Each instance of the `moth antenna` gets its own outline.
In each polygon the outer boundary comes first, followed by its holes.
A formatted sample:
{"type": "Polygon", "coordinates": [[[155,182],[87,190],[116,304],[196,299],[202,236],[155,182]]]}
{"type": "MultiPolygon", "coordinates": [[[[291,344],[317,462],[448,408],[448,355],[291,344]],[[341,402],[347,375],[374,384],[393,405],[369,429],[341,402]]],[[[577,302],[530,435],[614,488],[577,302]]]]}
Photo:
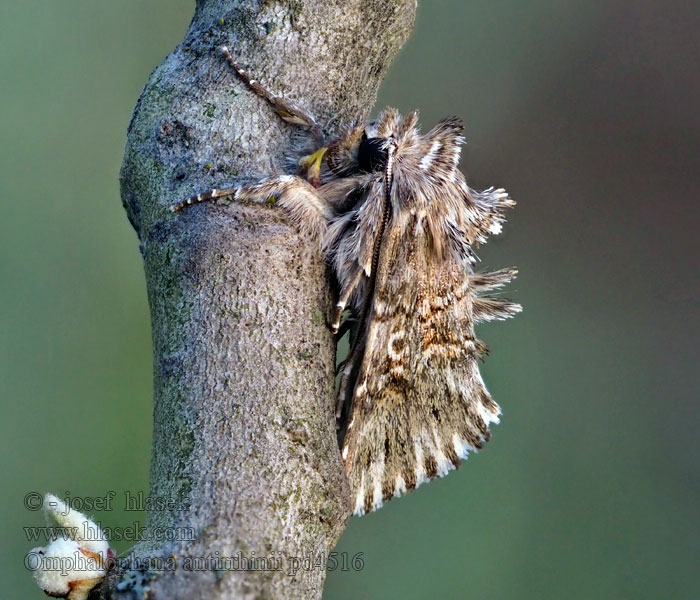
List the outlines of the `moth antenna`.
{"type": "Polygon", "coordinates": [[[343,371],[337,397],[336,408],[336,417],[341,439],[343,430],[340,426],[344,424],[344,409],[349,407],[350,401],[348,392],[352,390],[350,383],[351,378],[354,374],[354,366],[358,364],[364,344],[369,316],[372,304],[382,240],[387,225],[390,218],[391,204],[391,190],[393,182],[393,170],[396,148],[396,142],[392,139],[387,147],[387,157],[384,174],[384,194],[380,224],[375,240],[372,255],[370,275],[357,329],[357,335],[352,345],[348,358],[342,364],[343,371]]]}
{"type": "Polygon", "coordinates": [[[393,181],[393,166],[396,149],[396,144],[392,141],[387,148],[387,158],[384,176],[384,200],[382,208],[382,214],[372,253],[370,276],[364,303],[361,313],[360,323],[358,327],[358,336],[356,340],[356,345],[363,341],[369,311],[372,303],[374,288],[376,281],[376,275],[380,254],[382,239],[391,215],[391,189],[393,181]]]}

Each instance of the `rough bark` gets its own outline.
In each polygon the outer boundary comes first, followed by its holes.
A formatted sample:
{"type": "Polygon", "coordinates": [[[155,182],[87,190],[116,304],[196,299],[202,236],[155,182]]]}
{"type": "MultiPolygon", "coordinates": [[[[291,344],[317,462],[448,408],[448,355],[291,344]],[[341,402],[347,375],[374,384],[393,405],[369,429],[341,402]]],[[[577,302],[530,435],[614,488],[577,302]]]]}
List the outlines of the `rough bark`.
{"type": "Polygon", "coordinates": [[[151,308],[154,352],[154,425],[150,497],[161,503],[148,512],[148,532],[177,532],[180,540],[139,542],[132,556],[170,559],[163,572],[156,567],[116,569],[94,595],[113,597],[150,598],[320,598],[325,573],[323,557],[333,548],[349,517],[348,489],[337,446],[333,414],[334,341],[325,324],[329,295],[326,270],[316,245],[299,235],[277,207],[199,205],[172,216],[167,205],[196,192],[284,172],[284,153],[289,147],[294,128],[281,122],[263,101],[242,86],[216,50],[226,43],[242,65],[276,93],[293,99],[316,116],[329,135],[345,122],[368,114],[388,65],[411,32],[415,14],[415,0],[291,0],[197,0],[194,18],[183,42],[153,72],[141,96],[130,125],[121,177],[123,203],[140,240],[151,308]],[[238,565],[203,563],[187,568],[187,557],[209,559],[238,556],[238,565]],[[320,559],[321,567],[289,573],[296,557],[320,559]],[[272,570],[245,569],[242,560],[256,557],[271,560],[272,570]]]}

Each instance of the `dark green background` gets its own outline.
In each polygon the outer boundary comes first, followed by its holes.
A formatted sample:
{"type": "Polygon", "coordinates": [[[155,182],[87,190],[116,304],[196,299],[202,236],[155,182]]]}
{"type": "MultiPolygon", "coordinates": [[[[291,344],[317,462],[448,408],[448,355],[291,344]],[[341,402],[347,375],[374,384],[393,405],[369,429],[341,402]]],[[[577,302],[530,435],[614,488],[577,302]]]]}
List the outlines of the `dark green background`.
{"type": "MultiPolygon", "coordinates": [[[[426,127],[447,114],[464,116],[468,142],[461,163],[473,187],[504,185],[518,202],[502,237],[480,250],[485,268],[518,265],[521,273],[510,292],[526,309],[515,321],[482,327],[480,332],[493,351],[482,372],[505,413],[487,449],[453,474],[350,524],[336,550],[363,554],[364,570],[328,574],[326,598],[605,599],[697,598],[700,592],[698,405],[698,196],[698,19],[693,3],[478,0],[424,1],[420,6],[417,27],[382,88],[378,106],[419,107],[426,127]]],[[[0,6],[0,170],[1,424],[0,560],[3,598],[42,598],[21,561],[30,547],[22,528],[43,523],[39,514],[23,509],[23,496],[32,491],[88,496],[147,490],[151,427],[151,351],[145,286],[136,238],[120,205],[117,179],[129,116],[149,73],[181,39],[194,9],[191,0],[97,2],[5,0],[0,6]]],[[[113,511],[96,514],[105,526],[126,526],[144,514],[123,512],[120,496],[113,511]]]]}

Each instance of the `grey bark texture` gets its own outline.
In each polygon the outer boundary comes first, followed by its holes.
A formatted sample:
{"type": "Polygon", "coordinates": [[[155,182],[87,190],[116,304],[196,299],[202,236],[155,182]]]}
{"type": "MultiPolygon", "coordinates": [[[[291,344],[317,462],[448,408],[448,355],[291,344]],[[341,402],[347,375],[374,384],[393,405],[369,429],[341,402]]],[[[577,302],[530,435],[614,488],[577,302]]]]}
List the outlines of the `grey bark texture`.
{"type": "Polygon", "coordinates": [[[227,44],[242,66],[277,94],[290,98],[312,113],[330,136],[343,124],[370,113],[381,78],[413,28],[416,0],[256,0],[198,0],[194,17],[183,42],[153,72],[139,100],[129,130],[121,176],[123,204],[141,242],[151,311],[154,352],[154,424],[150,497],[159,503],[148,512],[148,531],[158,537],[137,544],[131,558],[159,558],[166,563],[117,567],[92,596],[107,598],[223,598],[320,598],[325,577],[324,556],[333,549],[349,517],[349,492],[337,445],[333,412],[334,341],[325,324],[330,298],[327,274],[317,245],[297,232],[276,206],[200,205],[172,215],[167,205],[201,191],[282,173],[294,128],[281,122],[262,99],[247,91],[216,50],[227,44]],[[319,567],[294,571],[294,558],[320,559],[319,567]],[[266,559],[268,569],[245,568],[244,559],[266,559]],[[238,557],[239,563],[216,562],[216,558],[238,557]]]}

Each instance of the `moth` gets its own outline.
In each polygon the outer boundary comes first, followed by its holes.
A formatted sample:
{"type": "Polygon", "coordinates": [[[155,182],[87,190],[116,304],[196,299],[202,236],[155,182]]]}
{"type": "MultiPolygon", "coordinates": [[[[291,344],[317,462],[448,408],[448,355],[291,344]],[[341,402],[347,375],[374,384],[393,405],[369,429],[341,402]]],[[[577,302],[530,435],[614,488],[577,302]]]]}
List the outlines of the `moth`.
{"type": "Polygon", "coordinates": [[[213,189],[170,206],[174,212],[192,204],[226,198],[236,201],[265,202],[273,196],[295,224],[318,239],[339,283],[338,301],[328,323],[335,334],[349,327],[352,348],[340,371],[337,408],[341,454],[352,490],[354,514],[362,515],[438,476],[443,476],[490,439],[489,424],[499,422],[500,408],[487,391],[477,364],[486,353],[486,345],[475,337],[475,323],[511,317],[522,309],[519,304],[493,294],[517,275],[514,268],[478,273],[473,248],[501,231],[505,210],[515,205],[503,189],[472,190],[459,169],[463,127],[459,118],[446,118],[425,134],[418,130],[418,111],[403,115],[387,107],[372,123],[351,123],[338,137],[324,145],[322,130],[310,113],[288,100],[272,94],[237,64],[226,46],[220,50],[230,66],[249,89],[266,99],[282,119],[310,130],[313,146],[299,152],[298,173],[223,189],[213,189]],[[349,311],[353,319],[341,323],[341,316],[349,311]]]}

